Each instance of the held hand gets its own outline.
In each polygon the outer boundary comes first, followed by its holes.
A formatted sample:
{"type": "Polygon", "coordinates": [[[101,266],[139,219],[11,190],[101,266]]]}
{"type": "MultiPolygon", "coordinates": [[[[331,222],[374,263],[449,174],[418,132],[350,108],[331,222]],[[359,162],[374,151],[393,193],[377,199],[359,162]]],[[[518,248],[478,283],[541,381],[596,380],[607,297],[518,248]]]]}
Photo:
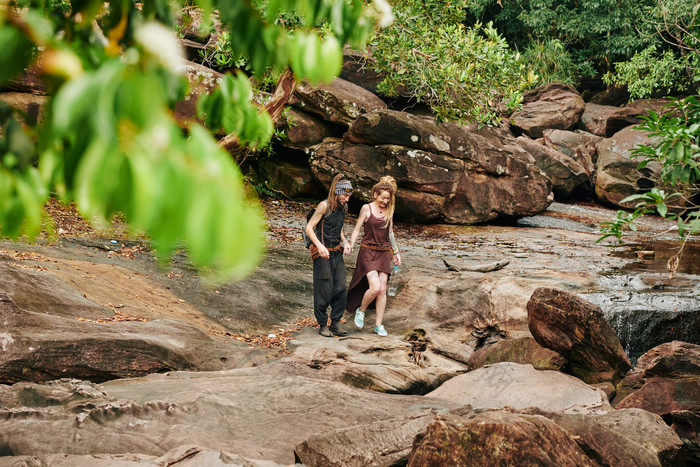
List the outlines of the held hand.
{"type": "Polygon", "coordinates": [[[343,254],[345,255],[349,255],[353,250],[353,249],[350,243],[348,242],[347,241],[344,245],[343,254]]]}

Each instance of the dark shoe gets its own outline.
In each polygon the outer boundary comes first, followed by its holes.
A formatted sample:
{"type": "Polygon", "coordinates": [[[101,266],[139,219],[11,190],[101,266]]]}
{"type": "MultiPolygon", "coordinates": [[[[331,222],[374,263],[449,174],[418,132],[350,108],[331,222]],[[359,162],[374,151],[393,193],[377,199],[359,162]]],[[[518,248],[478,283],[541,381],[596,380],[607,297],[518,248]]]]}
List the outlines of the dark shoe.
{"type": "Polygon", "coordinates": [[[321,336],[328,337],[332,337],[331,331],[330,331],[328,326],[326,325],[322,325],[320,328],[319,333],[321,336]]]}
{"type": "Polygon", "coordinates": [[[340,327],[339,323],[333,323],[333,321],[331,325],[329,328],[330,332],[335,335],[338,336],[343,336],[348,335],[348,331],[347,331],[340,327]]]}

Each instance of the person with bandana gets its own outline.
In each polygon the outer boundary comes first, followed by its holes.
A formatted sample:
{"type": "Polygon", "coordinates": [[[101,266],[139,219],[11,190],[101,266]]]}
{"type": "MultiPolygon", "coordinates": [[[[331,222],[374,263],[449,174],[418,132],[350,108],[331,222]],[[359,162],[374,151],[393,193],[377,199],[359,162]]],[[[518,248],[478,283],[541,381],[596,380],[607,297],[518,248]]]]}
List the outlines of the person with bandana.
{"type": "Polygon", "coordinates": [[[347,331],[340,327],[340,320],[345,312],[347,292],[347,273],[343,256],[351,253],[350,243],[346,238],[343,232],[344,221],[347,211],[347,203],[353,191],[350,180],[345,179],[342,174],[338,174],[332,181],[327,199],[320,202],[307,224],[305,231],[312,243],[310,247],[313,260],[313,287],[314,315],[320,327],[319,333],[324,337],[341,336],[348,335],[347,331]],[[327,310],[330,305],[331,325],[329,327],[327,310]]]}

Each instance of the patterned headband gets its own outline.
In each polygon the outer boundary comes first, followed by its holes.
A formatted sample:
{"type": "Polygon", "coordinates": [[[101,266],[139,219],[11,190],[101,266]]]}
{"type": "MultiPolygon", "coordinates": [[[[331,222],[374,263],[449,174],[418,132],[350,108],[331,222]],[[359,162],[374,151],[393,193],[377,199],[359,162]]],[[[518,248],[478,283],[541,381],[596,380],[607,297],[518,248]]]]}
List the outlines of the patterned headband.
{"type": "Polygon", "coordinates": [[[353,190],[351,183],[349,180],[340,180],[336,185],[335,190],[335,194],[338,195],[348,194],[352,194],[353,190]]]}

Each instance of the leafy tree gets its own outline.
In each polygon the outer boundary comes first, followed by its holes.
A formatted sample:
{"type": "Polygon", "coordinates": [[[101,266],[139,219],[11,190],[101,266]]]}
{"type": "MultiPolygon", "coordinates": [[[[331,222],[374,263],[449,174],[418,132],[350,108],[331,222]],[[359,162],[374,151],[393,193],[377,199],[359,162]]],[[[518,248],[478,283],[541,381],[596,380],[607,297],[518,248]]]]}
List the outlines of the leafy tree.
{"type": "Polygon", "coordinates": [[[493,21],[494,27],[500,31],[508,41],[522,50],[532,41],[559,40],[567,49],[573,58],[576,72],[581,76],[592,76],[610,71],[613,61],[624,60],[654,41],[651,26],[644,22],[653,6],[655,0],[601,0],[591,1],[569,0],[528,0],[502,2],[498,0],[474,0],[467,3],[468,20],[474,22],[493,21]]]}
{"type": "Polygon", "coordinates": [[[490,24],[478,24],[468,28],[463,25],[464,11],[461,2],[398,0],[392,3],[395,19],[392,25],[371,39],[372,51],[375,61],[374,67],[387,78],[379,85],[379,91],[390,96],[405,96],[428,104],[435,112],[438,119],[472,121],[484,124],[497,122],[500,118],[500,110],[514,110],[522,101],[521,91],[536,80],[534,73],[528,73],[524,65],[509,48],[507,43],[490,24]]]}
{"type": "Polygon", "coordinates": [[[666,94],[688,92],[697,92],[700,83],[700,5],[695,0],[657,0],[655,5],[645,23],[651,25],[658,41],[636,54],[628,60],[615,63],[614,73],[608,73],[604,78],[608,84],[626,85],[632,98],[646,98],[657,92],[666,94]]]}
{"type": "MultiPolygon", "coordinates": [[[[81,212],[89,218],[110,219],[115,212],[122,212],[133,227],[149,232],[159,259],[166,260],[183,241],[194,264],[208,268],[213,278],[223,279],[250,271],[257,263],[264,247],[264,229],[259,206],[245,195],[239,170],[206,128],[192,124],[185,133],[174,122],[170,110],[186,93],[187,81],[179,74],[181,54],[174,32],[179,3],[168,0],[150,0],[146,2],[89,0],[14,0],[0,5],[0,87],[31,66],[48,85],[50,95],[45,114],[35,123],[18,109],[0,103],[0,233],[16,238],[24,234],[33,237],[41,228],[41,207],[52,192],[64,200],[75,200],[81,212]]],[[[245,56],[253,73],[290,68],[297,78],[328,82],[340,72],[342,43],[362,43],[371,29],[374,12],[359,0],[270,0],[262,4],[248,0],[190,0],[186,3],[203,8],[205,16],[215,10],[238,54],[245,56]],[[276,19],[292,11],[299,21],[292,29],[276,19]],[[326,24],[323,40],[314,30],[321,23],[326,24]]],[[[251,89],[245,76],[227,77],[218,91],[202,108],[208,115],[209,124],[233,133],[233,140],[255,146],[265,145],[273,131],[270,116],[250,103],[251,89]]]]}

